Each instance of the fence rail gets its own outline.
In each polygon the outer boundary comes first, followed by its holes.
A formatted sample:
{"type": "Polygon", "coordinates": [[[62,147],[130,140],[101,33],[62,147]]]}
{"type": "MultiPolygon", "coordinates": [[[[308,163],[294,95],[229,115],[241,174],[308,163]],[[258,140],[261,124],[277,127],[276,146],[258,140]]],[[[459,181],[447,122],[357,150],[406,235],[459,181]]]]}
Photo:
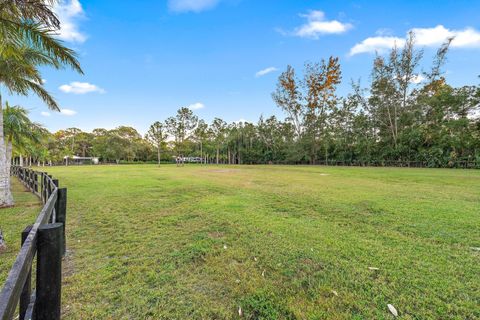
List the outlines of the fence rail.
{"type": "Polygon", "coordinates": [[[13,319],[18,307],[18,319],[55,320],[61,317],[61,261],[66,249],[65,242],[65,231],[67,192],[67,188],[59,188],[58,180],[54,179],[45,172],[38,172],[30,169],[17,166],[13,166],[11,170],[12,176],[16,176],[30,191],[39,197],[44,205],[33,225],[27,226],[21,235],[22,246],[10,271],[6,281],[0,293],[0,320],[8,320],[13,319]],[[31,276],[33,267],[36,274],[36,289],[32,290],[31,276]],[[36,255],[37,263],[33,264],[36,255]]]}

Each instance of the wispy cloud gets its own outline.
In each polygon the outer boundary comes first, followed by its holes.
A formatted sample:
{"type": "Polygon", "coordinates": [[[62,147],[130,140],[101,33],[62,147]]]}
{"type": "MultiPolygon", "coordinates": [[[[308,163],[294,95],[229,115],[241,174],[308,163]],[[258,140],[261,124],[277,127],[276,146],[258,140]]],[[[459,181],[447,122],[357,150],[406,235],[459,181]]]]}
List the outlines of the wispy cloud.
{"type": "Polygon", "coordinates": [[[168,6],[170,11],[175,12],[196,12],[196,13],[211,9],[215,7],[221,0],[168,0],[168,6]]]}
{"type": "Polygon", "coordinates": [[[52,115],[48,112],[43,111],[42,110],[41,115],[45,117],[49,117],[52,115]]]}
{"type": "Polygon", "coordinates": [[[61,109],[60,112],[60,114],[67,116],[73,116],[77,114],[78,113],[74,110],[68,109],[61,109]]]}
{"type": "Polygon", "coordinates": [[[313,10],[306,14],[299,15],[307,20],[304,24],[294,29],[293,32],[281,32],[286,35],[291,35],[304,38],[318,39],[321,35],[336,34],[340,34],[344,33],[353,28],[353,25],[349,23],[344,23],[337,20],[327,20],[323,11],[317,10],[313,10]]]}
{"type": "Polygon", "coordinates": [[[270,73],[275,72],[278,70],[276,67],[270,67],[266,68],[257,72],[254,76],[258,78],[264,76],[270,73]]]}
{"type": "Polygon", "coordinates": [[[192,104],[187,107],[192,110],[197,110],[205,108],[205,105],[203,103],[199,102],[192,104]]]}
{"type": "MultiPolygon", "coordinates": [[[[430,28],[414,28],[410,30],[415,34],[415,41],[418,46],[433,47],[439,46],[449,38],[454,38],[451,44],[451,48],[480,48],[480,31],[468,27],[462,30],[455,30],[446,28],[442,25],[437,25],[436,27],[430,28]]],[[[349,54],[354,55],[364,53],[373,53],[377,52],[380,54],[390,49],[394,46],[403,46],[406,40],[406,37],[401,38],[392,36],[377,36],[373,37],[369,37],[352,47],[349,54]]]]}
{"type": "Polygon", "coordinates": [[[60,86],[59,89],[64,92],[67,93],[80,94],[84,94],[94,92],[101,93],[105,93],[105,90],[93,84],[91,84],[87,82],[72,82],[69,84],[65,84],[60,86]]]}
{"type": "Polygon", "coordinates": [[[61,28],[59,32],[58,37],[63,40],[73,42],[82,43],[86,41],[87,37],[84,33],[79,30],[78,24],[78,20],[84,16],[84,12],[81,4],[79,0],[63,0],[54,6],[53,10],[57,15],[61,23],[61,28]]]}

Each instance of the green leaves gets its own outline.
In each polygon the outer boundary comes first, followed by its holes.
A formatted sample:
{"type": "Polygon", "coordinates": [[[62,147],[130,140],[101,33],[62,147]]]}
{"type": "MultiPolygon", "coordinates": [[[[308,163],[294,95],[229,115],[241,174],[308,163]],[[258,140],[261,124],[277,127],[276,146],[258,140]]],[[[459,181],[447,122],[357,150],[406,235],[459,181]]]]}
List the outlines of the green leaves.
{"type": "Polygon", "coordinates": [[[0,41],[2,45],[0,49],[0,84],[4,85],[12,94],[28,95],[32,91],[43,100],[50,109],[59,111],[59,108],[54,98],[43,87],[41,74],[38,67],[43,66],[48,66],[58,69],[68,66],[79,73],[84,74],[74,51],[64,46],[63,42],[55,38],[56,33],[60,27],[60,23],[52,10],[51,5],[57,1],[51,0],[47,1],[39,0],[0,0],[0,41]]]}

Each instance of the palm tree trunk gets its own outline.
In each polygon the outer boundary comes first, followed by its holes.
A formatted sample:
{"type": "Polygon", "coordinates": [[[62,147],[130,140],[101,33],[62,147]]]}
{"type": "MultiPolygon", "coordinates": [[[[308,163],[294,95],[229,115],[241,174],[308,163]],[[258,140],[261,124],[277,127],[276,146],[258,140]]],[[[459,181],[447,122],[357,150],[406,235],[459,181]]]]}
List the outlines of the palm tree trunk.
{"type": "Polygon", "coordinates": [[[3,113],[3,109],[2,100],[0,94],[0,207],[5,207],[12,206],[14,203],[12,194],[10,188],[10,176],[9,167],[7,159],[7,151],[4,134],[3,113]]]}
{"type": "Polygon", "coordinates": [[[11,141],[8,141],[7,144],[6,154],[7,164],[7,172],[10,172],[11,170],[12,160],[13,146],[11,141]]]}

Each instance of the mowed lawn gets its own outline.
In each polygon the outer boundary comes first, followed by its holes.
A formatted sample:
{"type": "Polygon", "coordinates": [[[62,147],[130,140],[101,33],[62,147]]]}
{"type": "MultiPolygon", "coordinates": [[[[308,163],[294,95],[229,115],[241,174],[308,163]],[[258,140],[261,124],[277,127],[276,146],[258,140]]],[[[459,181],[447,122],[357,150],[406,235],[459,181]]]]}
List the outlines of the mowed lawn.
{"type": "Polygon", "coordinates": [[[127,166],[96,166],[48,168],[48,172],[58,178],[69,194],[67,225],[69,253],[64,264],[63,311],[66,319],[240,319],[239,308],[244,319],[393,319],[386,304],[395,305],[401,319],[478,319],[480,313],[480,171],[467,170],[267,166],[161,166],[127,166]]]}

